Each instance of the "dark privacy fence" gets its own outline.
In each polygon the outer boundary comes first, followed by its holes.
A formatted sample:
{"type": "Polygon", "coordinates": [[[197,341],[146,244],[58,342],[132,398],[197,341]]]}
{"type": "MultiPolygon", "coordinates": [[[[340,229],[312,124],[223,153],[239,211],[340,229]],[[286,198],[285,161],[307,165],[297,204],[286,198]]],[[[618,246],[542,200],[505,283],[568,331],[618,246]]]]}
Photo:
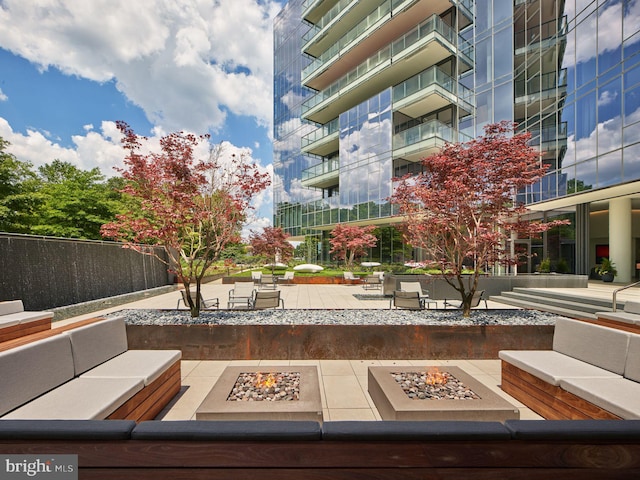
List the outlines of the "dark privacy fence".
{"type": "Polygon", "coordinates": [[[165,265],[153,257],[122,248],[120,244],[112,242],[89,241],[0,233],[0,301],[18,299],[23,301],[26,310],[44,310],[152,288],[170,284],[173,280],[165,265]]]}

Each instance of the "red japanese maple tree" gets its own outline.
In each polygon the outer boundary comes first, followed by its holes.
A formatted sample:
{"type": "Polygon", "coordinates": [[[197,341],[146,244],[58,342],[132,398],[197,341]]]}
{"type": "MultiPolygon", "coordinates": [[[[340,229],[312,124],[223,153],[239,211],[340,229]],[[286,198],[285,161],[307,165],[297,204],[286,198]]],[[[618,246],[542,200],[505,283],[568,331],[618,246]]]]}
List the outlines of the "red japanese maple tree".
{"type": "Polygon", "coordinates": [[[265,227],[261,233],[253,231],[249,240],[255,255],[263,256],[270,260],[271,268],[273,274],[276,262],[288,262],[293,256],[294,246],[286,240],[289,236],[281,227],[265,227]]]}
{"type": "Polygon", "coordinates": [[[408,243],[423,250],[429,259],[438,264],[447,282],[461,294],[463,315],[469,317],[473,295],[477,290],[479,275],[494,265],[512,266],[519,260],[510,253],[509,241],[514,234],[526,238],[567,222],[559,221],[546,223],[523,221],[522,216],[528,211],[524,205],[516,202],[516,193],[540,180],[548,167],[540,162],[539,153],[528,145],[530,136],[529,132],[514,134],[517,124],[504,121],[486,126],[484,135],[465,143],[445,145],[440,152],[423,160],[423,174],[402,177],[390,200],[399,206],[400,214],[404,216],[404,235],[408,243]]]}
{"type": "Polygon", "coordinates": [[[101,231],[102,236],[124,242],[124,247],[155,257],[168,265],[169,270],[177,274],[184,286],[192,317],[200,313],[201,283],[206,272],[219,258],[226,245],[239,240],[239,234],[254,195],[266,188],[271,183],[268,174],[260,172],[248,155],[234,156],[223,162],[222,146],[210,147],[208,143],[209,137],[180,132],[167,135],[160,140],[160,152],[142,154],[142,148],[148,141],[145,137],[139,136],[125,122],[117,122],[118,128],[123,135],[122,143],[127,153],[124,162],[125,167],[120,171],[127,184],[122,191],[130,201],[130,210],[117,216],[116,221],[103,225],[101,231]],[[196,153],[203,143],[209,153],[202,158],[196,158],[196,153]],[[148,248],[149,244],[161,246],[167,258],[156,254],[157,250],[148,248]],[[195,296],[191,292],[191,285],[195,282],[195,296]]]}
{"type": "Polygon", "coordinates": [[[352,268],[354,261],[362,257],[367,253],[367,249],[377,246],[377,237],[372,233],[376,227],[372,225],[366,226],[354,226],[337,224],[331,232],[331,237],[329,241],[331,246],[330,252],[336,259],[344,261],[347,268],[352,268]]]}

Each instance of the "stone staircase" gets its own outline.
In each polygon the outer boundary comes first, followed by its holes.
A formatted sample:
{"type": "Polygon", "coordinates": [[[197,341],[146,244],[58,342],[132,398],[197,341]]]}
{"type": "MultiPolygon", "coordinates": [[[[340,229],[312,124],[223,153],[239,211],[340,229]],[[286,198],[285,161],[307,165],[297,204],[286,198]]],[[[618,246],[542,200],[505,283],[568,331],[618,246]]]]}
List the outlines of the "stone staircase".
{"type": "MultiPolygon", "coordinates": [[[[496,296],[490,296],[490,300],[513,306],[529,309],[534,309],[553,313],[573,318],[588,319],[596,319],[595,313],[601,311],[607,311],[612,309],[612,302],[609,300],[581,295],[572,294],[565,291],[556,291],[538,288],[523,288],[517,287],[510,291],[506,291],[496,296]]],[[[623,304],[617,301],[619,309],[623,308],[623,304]]]]}

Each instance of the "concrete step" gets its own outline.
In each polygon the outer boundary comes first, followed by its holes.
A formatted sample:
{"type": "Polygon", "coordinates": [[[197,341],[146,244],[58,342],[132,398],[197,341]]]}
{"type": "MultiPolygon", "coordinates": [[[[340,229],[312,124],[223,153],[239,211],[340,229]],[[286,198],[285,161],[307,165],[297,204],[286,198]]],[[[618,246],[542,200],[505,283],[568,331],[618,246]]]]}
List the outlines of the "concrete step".
{"type": "Polygon", "coordinates": [[[575,297],[569,297],[543,296],[527,290],[518,289],[518,291],[506,292],[502,292],[501,297],[511,298],[531,303],[540,304],[584,312],[593,314],[600,311],[609,310],[612,308],[601,305],[591,304],[575,297]]]}
{"type": "MultiPolygon", "coordinates": [[[[559,291],[536,288],[528,288],[516,287],[512,291],[531,295],[535,295],[541,297],[559,299],[587,304],[595,306],[600,309],[596,311],[604,311],[612,309],[612,300],[581,295],[580,296],[564,291],[559,291]]],[[[619,309],[624,308],[624,303],[617,302],[619,309]]]]}
{"type": "Polygon", "coordinates": [[[585,311],[551,305],[547,303],[538,301],[529,301],[511,297],[501,296],[492,296],[488,299],[501,303],[526,309],[531,309],[548,312],[572,318],[587,319],[596,319],[596,315],[585,311]]]}

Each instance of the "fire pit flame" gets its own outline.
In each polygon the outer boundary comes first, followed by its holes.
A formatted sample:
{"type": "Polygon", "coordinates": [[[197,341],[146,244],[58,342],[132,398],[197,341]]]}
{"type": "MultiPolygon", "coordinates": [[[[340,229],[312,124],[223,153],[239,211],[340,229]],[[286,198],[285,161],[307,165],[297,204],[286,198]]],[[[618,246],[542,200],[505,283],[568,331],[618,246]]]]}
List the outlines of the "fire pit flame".
{"type": "Polygon", "coordinates": [[[447,383],[447,377],[446,373],[440,372],[437,367],[432,367],[427,373],[425,377],[425,383],[428,385],[443,385],[447,383]]]}
{"type": "Polygon", "coordinates": [[[255,384],[256,387],[262,389],[267,389],[272,387],[276,385],[277,380],[272,373],[269,373],[267,377],[264,380],[262,373],[258,372],[256,377],[255,384]]]}

